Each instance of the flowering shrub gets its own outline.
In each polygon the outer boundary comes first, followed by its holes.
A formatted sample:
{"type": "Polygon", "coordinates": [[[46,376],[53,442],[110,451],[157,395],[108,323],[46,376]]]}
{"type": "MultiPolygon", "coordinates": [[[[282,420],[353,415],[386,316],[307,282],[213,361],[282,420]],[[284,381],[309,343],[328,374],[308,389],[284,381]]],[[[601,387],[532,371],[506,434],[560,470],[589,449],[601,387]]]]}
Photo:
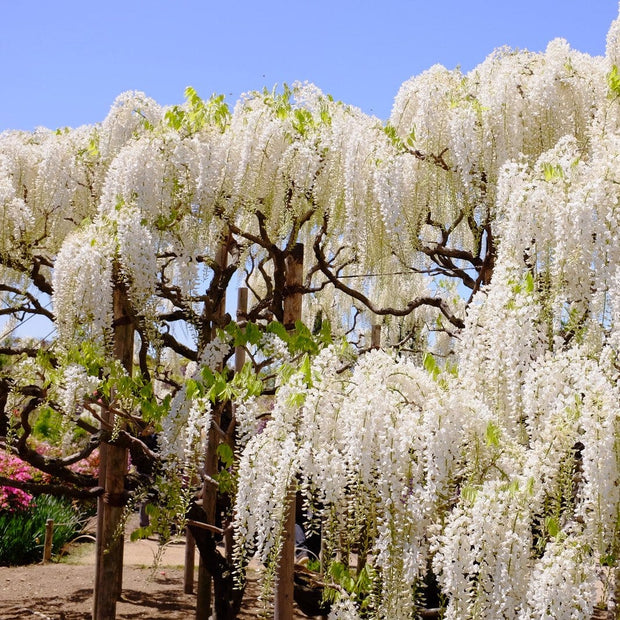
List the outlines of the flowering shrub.
{"type": "MultiPolygon", "coordinates": [[[[31,481],[37,474],[37,470],[17,457],[0,450],[0,475],[19,481],[24,482],[31,481]]],[[[33,496],[19,488],[0,486],[0,512],[4,511],[11,512],[27,509],[31,504],[33,496]]]]}
{"type": "Polygon", "coordinates": [[[99,474],[100,456],[99,449],[95,449],[87,458],[80,461],[71,466],[72,470],[78,473],[90,475],[96,478],[99,474]]]}

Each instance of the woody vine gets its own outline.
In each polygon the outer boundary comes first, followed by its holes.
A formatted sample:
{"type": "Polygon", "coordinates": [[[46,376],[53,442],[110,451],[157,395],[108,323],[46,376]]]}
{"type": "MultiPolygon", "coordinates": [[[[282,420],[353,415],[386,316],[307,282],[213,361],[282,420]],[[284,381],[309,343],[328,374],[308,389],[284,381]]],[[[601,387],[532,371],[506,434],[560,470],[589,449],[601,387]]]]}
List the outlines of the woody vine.
{"type": "MultiPolygon", "coordinates": [[[[217,481],[228,500],[226,527],[213,523],[201,543],[215,579],[233,561],[241,577],[248,556],[257,552],[271,576],[281,538],[285,495],[296,486],[312,526],[321,528],[326,545],[325,565],[350,548],[364,554],[371,584],[364,595],[343,589],[331,612],[334,617],[413,618],[423,607],[428,574],[438,579],[446,618],[590,618],[595,606],[616,606],[620,516],[620,449],[618,413],[620,141],[620,21],[611,24],[605,57],[586,56],[557,39],[542,54],[499,49],[468,74],[436,66],[404,83],[385,124],[307,84],[245,95],[231,111],[220,96],[205,100],[188,88],[184,105],[164,108],[140,92],[120,95],[102,124],[71,129],[0,134],[0,314],[15,323],[33,314],[51,323],[56,335],[43,346],[4,335],[0,387],[1,447],[54,477],[45,488],[23,482],[23,488],[86,497],[101,494],[99,481],[70,468],[105,443],[129,449],[134,467],[123,480],[127,499],[154,487],[164,529],[173,517],[195,519],[208,433],[217,430],[220,464],[217,481]],[[129,323],[135,336],[133,371],[114,358],[114,293],[122,288],[129,323]],[[44,410],[60,419],[66,437],[55,454],[42,455],[33,440],[32,427],[44,410]],[[251,291],[249,307],[235,323],[222,311],[224,298],[240,285],[251,291]],[[286,262],[303,242],[305,277],[293,292],[286,284],[286,262]],[[282,324],[286,297],[302,294],[304,324],[291,331],[282,324]],[[235,549],[226,559],[206,549],[229,526],[235,549]],[[386,351],[371,351],[366,334],[372,324],[381,323],[386,351]],[[248,365],[234,374],[229,363],[235,347],[246,348],[248,365]],[[142,441],[147,427],[160,436],[157,452],[142,441]]],[[[238,605],[238,596],[227,590],[222,618],[238,605]]]]}

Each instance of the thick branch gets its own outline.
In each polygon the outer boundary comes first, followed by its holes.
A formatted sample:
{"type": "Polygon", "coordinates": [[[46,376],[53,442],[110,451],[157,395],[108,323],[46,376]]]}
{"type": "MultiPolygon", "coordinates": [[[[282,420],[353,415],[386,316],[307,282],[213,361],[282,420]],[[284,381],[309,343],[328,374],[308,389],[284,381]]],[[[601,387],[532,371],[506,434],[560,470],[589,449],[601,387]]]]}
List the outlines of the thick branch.
{"type": "Polygon", "coordinates": [[[417,308],[424,305],[438,308],[451,324],[460,329],[464,328],[464,322],[458,317],[453,314],[447,304],[443,299],[435,297],[419,297],[409,302],[405,308],[396,308],[388,307],[380,308],[374,305],[371,300],[359,291],[345,285],[336,275],[332,273],[322,249],[321,250],[320,241],[326,229],[326,224],[325,222],[322,231],[316,238],[314,244],[314,250],[320,270],[338,290],[359,301],[375,314],[380,315],[403,316],[407,316],[417,308]]]}
{"type": "Polygon", "coordinates": [[[197,361],[197,352],[184,345],[176,340],[171,334],[167,333],[163,333],[161,336],[163,344],[177,353],[183,357],[191,361],[197,361]]]}
{"type": "Polygon", "coordinates": [[[35,358],[40,350],[41,349],[32,347],[0,347],[0,355],[15,356],[20,355],[24,355],[35,358]]]}
{"type": "Polygon", "coordinates": [[[51,321],[54,321],[54,313],[43,307],[37,297],[31,293],[5,283],[0,283],[0,290],[4,292],[10,293],[15,296],[23,298],[29,304],[21,304],[1,309],[0,314],[11,314],[13,315],[22,314],[43,315],[51,321]]]}
{"type": "Polygon", "coordinates": [[[421,161],[429,161],[440,168],[446,171],[451,171],[451,168],[444,159],[444,155],[447,153],[448,149],[447,147],[442,150],[438,156],[432,153],[424,153],[418,149],[414,149],[409,147],[405,147],[405,151],[421,161]]]}
{"type": "Polygon", "coordinates": [[[39,483],[24,481],[13,480],[0,475],[0,486],[20,489],[35,495],[45,494],[68,497],[76,499],[93,499],[103,494],[104,488],[96,486],[89,488],[81,488],[69,486],[65,484],[39,483]]]}
{"type": "Polygon", "coordinates": [[[21,274],[27,275],[38,290],[51,296],[53,291],[51,284],[41,272],[41,267],[53,267],[53,263],[48,259],[42,256],[23,256],[25,252],[22,247],[22,256],[16,256],[6,253],[0,254],[0,263],[13,270],[21,274]],[[19,261],[21,257],[24,262],[19,261]]]}

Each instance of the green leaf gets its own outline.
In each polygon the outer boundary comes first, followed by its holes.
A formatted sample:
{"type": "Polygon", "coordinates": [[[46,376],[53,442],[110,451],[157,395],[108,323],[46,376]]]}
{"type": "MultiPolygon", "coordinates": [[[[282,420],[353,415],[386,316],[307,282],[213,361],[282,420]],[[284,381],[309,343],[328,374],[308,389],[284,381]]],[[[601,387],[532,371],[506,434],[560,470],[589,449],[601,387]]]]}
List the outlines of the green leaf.
{"type": "Polygon", "coordinates": [[[494,422],[490,421],[487,425],[485,432],[485,437],[487,445],[495,447],[499,447],[500,443],[501,434],[501,430],[499,426],[494,422]]]}
{"type": "Polygon", "coordinates": [[[257,345],[260,341],[262,336],[261,332],[259,328],[256,324],[252,323],[248,323],[245,328],[245,336],[247,343],[253,345],[257,345]]]}
{"type": "Polygon", "coordinates": [[[220,443],[217,448],[217,454],[222,463],[225,467],[229,467],[233,465],[234,461],[234,454],[232,449],[230,445],[226,443],[220,443]]]}
{"type": "Polygon", "coordinates": [[[263,390],[263,384],[254,371],[252,363],[248,361],[244,365],[242,369],[234,375],[232,382],[235,388],[245,391],[250,396],[257,396],[261,394],[263,390]]]}
{"type": "Polygon", "coordinates": [[[186,395],[188,400],[192,400],[197,397],[201,395],[202,391],[202,387],[200,385],[196,380],[192,379],[188,379],[186,382],[186,395]]]}
{"type": "Polygon", "coordinates": [[[307,386],[311,387],[313,383],[312,380],[312,369],[310,357],[308,354],[305,354],[302,359],[301,366],[300,364],[300,369],[304,376],[307,386]]]}
{"type": "Polygon", "coordinates": [[[528,271],[525,277],[525,289],[527,293],[533,293],[535,289],[535,283],[533,273],[530,271],[528,271]]]}
{"type": "Polygon", "coordinates": [[[289,342],[289,336],[287,331],[283,324],[276,321],[274,321],[268,324],[266,329],[267,333],[272,333],[276,335],[280,338],[285,342],[289,342]]]}
{"type": "Polygon", "coordinates": [[[326,345],[329,345],[333,344],[333,339],[332,334],[331,323],[326,319],[322,321],[322,322],[318,337],[321,342],[326,345]]]}
{"type": "Polygon", "coordinates": [[[433,379],[437,378],[441,371],[436,362],[432,354],[426,352],[423,358],[423,365],[426,371],[430,374],[433,379]]]}
{"type": "Polygon", "coordinates": [[[213,385],[215,381],[215,376],[212,370],[209,367],[205,366],[201,369],[200,373],[203,381],[206,386],[209,387],[213,385]]]}
{"type": "Polygon", "coordinates": [[[135,530],[131,532],[130,537],[131,542],[135,542],[139,540],[147,538],[153,534],[153,527],[149,526],[144,527],[140,527],[135,530]]]}
{"type": "Polygon", "coordinates": [[[466,502],[470,504],[474,503],[477,497],[478,492],[478,488],[473,486],[466,486],[461,489],[461,496],[464,502],[466,502]]]}
{"type": "Polygon", "coordinates": [[[607,74],[607,82],[609,90],[609,95],[612,99],[620,96],[620,72],[617,65],[613,64],[611,71],[607,74]]]}
{"type": "Polygon", "coordinates": [[[291,364],[285,363],[279,367],[277,371],[280,378],[283,383],[287,383],[296,371],[295,367],[291,364]]]}
{"type": "Polygon", "coordinates": [[[548,533],[550,537],[555,538],[557,537],[560,531],[560,527],[558,519],[555,517],[550,516],[545,519],[545,528],[548,533]]]}
{"type": "Polygon", "coordinates": [[[612,553],[601,556],[600,561],[600,562],[602,566],[605,566],[612,567],[616,565],[617,560],[616,556],[612,553]]]}
{"type": "Polygon", "coordinates": [[[559,164],[555,165],[548,163],[543,163],[543,170],[545,181],[549,181],[560,178],[564,178],[564,170],[559,164]]]}
{"type": "Polygon", "coordinates": [[[404,145],[402,139],[398,136],[397,132],[396,127],[388,123],[388,124],[384,126],[383,130],[386,135],[390,140],[395,148],[400,151],[404,150],[404,145]]]}

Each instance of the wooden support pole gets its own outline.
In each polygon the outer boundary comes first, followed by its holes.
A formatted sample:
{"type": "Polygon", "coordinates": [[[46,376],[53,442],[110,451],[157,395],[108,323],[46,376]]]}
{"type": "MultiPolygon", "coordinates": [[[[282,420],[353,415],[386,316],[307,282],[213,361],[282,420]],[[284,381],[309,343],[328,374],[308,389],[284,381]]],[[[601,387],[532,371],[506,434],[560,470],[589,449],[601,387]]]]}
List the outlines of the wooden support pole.
{"type": "Polygon", "coordinates": [[[286,269],[285,284],[286,288],[283,305],[283,323],[287,330],[293,330],[295,327],[295,322],[302,319],[302,295],[301,291],[296,289],[301,287],[303,282],[303,267],[304,245],[298,242],[286,260],[286,269]]]}
{"type": "MultiPolygon", "coordinates": [[[[205,513],[205,519],[208,524],[214,525],[216,520],[218,487],[209,482],[218,476],[218,457],[217,450],[220,440],[217,429],[221,422],[219,410],[215,407],[212,414],[212,423],[208,432],[204,469],[205,478],[202,495],[202,506],[205,513]]],[[[199,559],[199,565],[197,585],[196,620],[207,620],[212,614],[212,577],[201,555],[199,559]]],[[[226,296],[224,292],[217,308],[213,312],[212,326],[209,340],[215,338],[217,328],[225,316],[226,296]]],[[[229,238],[227,237],[222,242],[214,260],[220,269],[225,269],[228,261],[229,238]]]]}
{"type": "MultiPolygon", "coordinates": [[[[122,589],[124,534],[122,526],[122,518],[125,502],[125,478],[127,471],[128,454],[126,449],[112,444],[102,443],[100,447],[100,460],[99,483],[104,489],[104,493],[98,500],[96,557],[93,620],[113,620],[116,616],[116,602],[120,597],[122,589]]],[[[126,292],[122,286],[117,284],[114,289],[113,300],[114,332],[114,355],[122,364],[127,372],[131,375],[133,362],[134,327],[129,313],[126,292]]],[[[108,410],[104,415],[104,424],[111,429],[115,427],[115,414],[108,410]]]]}
{"type": "MultiPolygon", "coordinates": [[[[237,308],[236,318],[238,323],[246,317],[248,305],[248,290],[245,286],[238,289],[237,308]]],[[[235,347],[235,371],[240,372],[244,366],[246,358],[245,349],[242,347],[235,347]]]]}
{"type": "Polygon", "coordinates": [[[379,349],[381,346],[381,324],[373,324],[371,330],[371,349],[379,349]]]}
{"type": "Polygon", "coordinates": [[[195,540],[188,526],[185,529],[186,542],[185,546],[184,567],[184,594],[193,594],[194,582],[195,554],[195,540]]]}
{"type": "MultiPolygon", "coordinates": [[[[294,590],[295,536],[295,522],[296,494],[294,481],[289,491],[282,537],[282,546],[276,581],[274,601],[274,620],[291,620],[293,616],[294,590]]],[[[295,289],[302,285],[303,279],[303,262],[304,248],[303,244],[297,244],[291,254],[286,259],[286,285],[287,291],[284,299],[283,318],[284,326],[289,330],[294,329],[296,321],[301,320],[302,316],[302,293],[295,289]]]]}
{"type": "Polygon", "coordinates": [[[53,537],[54,527],[54,523],[53,519],[47,519],[46,522],[44,543],[43,558],[43,563],[48,563],[51,559],[52,553],[53,537]]]}
{"type": "Polygon", "coordinates": [[[611,567],[611,570],[615,572],[615,590],[614,595],[615,605],[616,619],[619,615],[620,605],[620,565],[616,565],[615,569],[611,567]]]}

